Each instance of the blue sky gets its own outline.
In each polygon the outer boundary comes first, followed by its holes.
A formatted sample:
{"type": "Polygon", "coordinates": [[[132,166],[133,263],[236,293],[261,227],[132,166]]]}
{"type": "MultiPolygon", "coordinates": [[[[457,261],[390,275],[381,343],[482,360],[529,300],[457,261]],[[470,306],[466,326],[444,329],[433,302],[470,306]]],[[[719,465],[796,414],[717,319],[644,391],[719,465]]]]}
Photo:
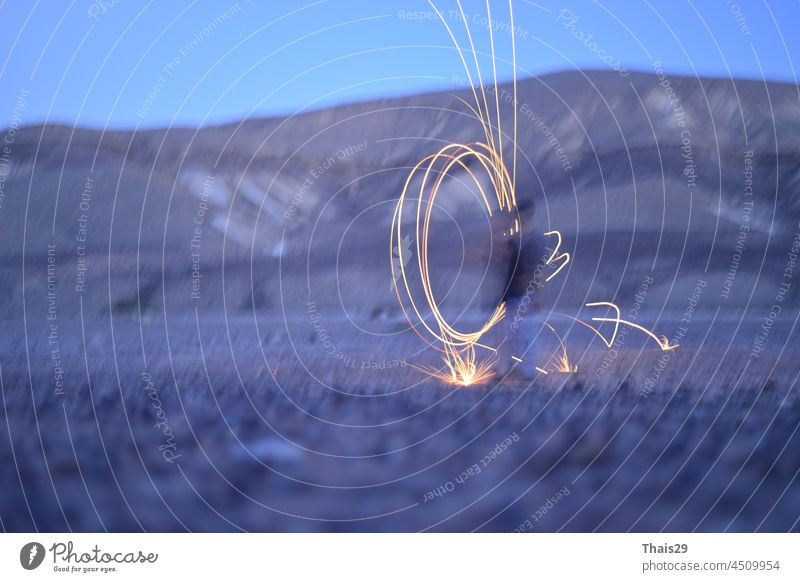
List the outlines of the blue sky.
{"type": "MultiPolygon", "coordinates": [[[[75,0],[71,2],[25,2],[5,0],[0,7],[0,125],[58,122],[106,128],[212,124],[246,117],[282,114],[345,102],[452,87],[464,70],[445,27],[434,18],[427,0],[369,1],[341,0],[285,2],[269,1],[138,2],[131,0],[75,0]]],[[[609,67],[600,57],[628,70],[650,70],[657,58],[670,73],[728,76],[795,82],[800,75],[800,2],[726,1],[617,1],[565,0],[558,2],[514,0],[518,75],[537,75],[565,69],[609,67]]],[[[498,28],[495,38],[499,77],[510,78],[511,34],[507,1],[490,1],[498,28]]],[[[485,2],[462,0],[478,52],[489,52],[485,2]]],[[[456,16],[455,0],[435,0],[461,42],[466,43],[463,24],[456,16]]],[[[490,60],[482,59],[483,70],[490,70],[490,60]]]]}

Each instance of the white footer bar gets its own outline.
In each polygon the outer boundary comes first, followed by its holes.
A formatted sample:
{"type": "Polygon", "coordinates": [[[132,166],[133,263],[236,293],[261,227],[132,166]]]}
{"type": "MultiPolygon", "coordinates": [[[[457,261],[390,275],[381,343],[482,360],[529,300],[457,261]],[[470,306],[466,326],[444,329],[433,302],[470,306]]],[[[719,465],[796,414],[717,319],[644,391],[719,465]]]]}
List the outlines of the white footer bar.
{"type": "Polygon", "coordinates": [[[202,580],[224,578],[232,581],[255,579],[274,580],[376,581],[479,580],[651,580],[800,580],[800,537],[796,534],[4,534],[0,536],[0,580],[153,580],[184,579],[193,575],[202,580]]]}

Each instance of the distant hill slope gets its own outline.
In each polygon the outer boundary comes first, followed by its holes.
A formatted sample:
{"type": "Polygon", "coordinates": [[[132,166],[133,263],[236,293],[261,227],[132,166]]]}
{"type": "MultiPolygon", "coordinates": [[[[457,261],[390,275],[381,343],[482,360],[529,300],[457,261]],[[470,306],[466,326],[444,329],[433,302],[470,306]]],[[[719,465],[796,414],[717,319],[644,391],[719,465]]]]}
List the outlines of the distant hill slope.
{"type": "MultiPolygon", "coordinates": [[[[388,231],[394,203],[410,166],[445,143],[480,140],[480,128],[454,94],[437,93],[347,105],[284,118],[256,119],[216,127],[104,132],[53,125],[22,128],[14,137],[0,214],[3,233],[0,310],[6,317],[21,317],[22,293],[40,303],[47,283],[48,251],[54,258],[60,305],[74,314],[80,296],[89,315],[166,309],[172,313],[192,312],[195,307],[212,310],[304,309],[311,291],[315,303],[369,316],[396,310],[390,277],[388,231]]],[[[682,309],[697,278],[704,278],[727,304],[742,306],[774,297],[800,217],[800,93],[797,86],[762,82],[590,71],[553,74],[519,81],[517,93],[518,194],[531,235],[526,237],[525,254],[539,256],[546,242],[540,233],[559,228],[574,261],[543,295],[542,302],[577,306],[589,299],[630,300],[645,275],[654,277],[649,302],[682,309]]],[[[508,249],[488,251],[469,245],[488,245],[488,222],[476,214],[473,193],[453,186],[443,198],[435,238],[440,248],[454,251],[435,256],[456,303],[489,305],[500,297],[507,282],[508,249]]],[[[511,85],[500,86],[502,128],[511,142],[513,112],[511,85]]],[[[456,95],[469,100],[472,94],[463,89],[456,95]]]]}

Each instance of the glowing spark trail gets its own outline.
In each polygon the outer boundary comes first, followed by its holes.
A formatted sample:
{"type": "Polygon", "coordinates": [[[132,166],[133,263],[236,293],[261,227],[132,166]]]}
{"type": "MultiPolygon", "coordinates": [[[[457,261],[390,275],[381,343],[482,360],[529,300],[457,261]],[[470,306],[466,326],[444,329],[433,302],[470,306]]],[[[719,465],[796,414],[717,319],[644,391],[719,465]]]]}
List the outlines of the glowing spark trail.
{"type": "MultiPolygon", "coordinates": [[[[466,386],[484,381],[493,375],[492,367],[497,358],[494,353],[481,361],[476,354],[476,346],[496,353],[495,349],[480,343],[481,338],[505,316],[505,303],[500,303],[482,326],[473,331],[462,331],[455,328],[444,316],[431,285],[429,262],[429,249],[431,218],[437,196],[445,178],[453,171],[464,171],[476,188],[490,218],[494,211],[506,213],[515,219],[510,235],[519,231],[519,217],[516,210],[515,178],[504,164],[499,100],[490,7],[486,0],[492,56],[495,102],[493,112],[489,105],[471,33],[460,0],[458,4],[475,63],[481,98],[479,98],[469,67],[455,36],[436,6],[430,2],[453,40],[467,75],[474,99],[474,105],[464,102],[479,122],[483,131],[484,140],[471,143],[451,143],[418,162],[409,173],[395,209],[390,240],[390,253],[395,252],[391,267],[403,282],[395,286],[399,302],[414,331],[430,345],[443,353],[442,360],[446,367],[445,372],[415,365],[420,370],[448,382],[466,386]],[[420,186],[414,192],[416,200],[416,232],[417,262],[421,287],[427,309],[435,322],[429,323],[421,310],[423,303],[411,290],[404,258],[402,224],[403,212],[414,179],[421,177],[420,186]],[[475,172],[482,171],[489,179],[490,188],[486,188],[475,172]],[[474,171],[469,162],[477,161],[474,171]]],[[[513,120],[516,127],[516,107],[513,120]]],[[[516,171],[516,151],[513,170],[516,171]]]]}
{"type": "Polygon", "coordinates": [[[545,282],[548,282],[556,276],[569,262],[571,257],[569,253],[559,253],[562,240],[560,231],[551,231],[544,233],[547,236],[551,236],[555,235],[557,238],[557,242],[554,249],[545,264],[549,266],[556,262],[561,261],[556,270],[546,278],[545,282]]]}
{"type": "Polygon", "coordinates": [[[605,306],[614,309],[616,313],[616,317],[612,318],[597,317],[593,317],[591,321],[604,322],[611,322],[615,323],[615,329],[613,337],[607,343],[610,348],[613,343],[615,338],[620,324],[630,326],[643,332],[655,340],[663,351],[668,351],[677,348],[679,344],[670,344],[668,338],[664,336],[659,337],[651,331],[638,324],[624,320],[620,318],[620,308],[613,303],[605,302],[586,303],[586,307],[605,306]]]}
{"type": "MultiPolygon", "coordinates": [[[[492,368],[499,358],[498,349],[482,343],[480,339],[504,317],[507,306],[502,302],[497,305],[483,325],[472,331],[457,330],[443,314],[432,286],[429,262],[431,217],[442,185],[450,173],[463,172],[477,189],[481,203],[490,217],[496,212],[506,214],[513,226],[503,230],[503,235],[512,237],[522,232],[516,198],[517,140],[517,95],[515,34],[511,35],[513,73],[513,160],[511,173],[505,165],[492,17],[488,0],[486,4],[492,63],[494,106],[490,105],[471,31],[460,0],[456,0],[474,62],[475,80],[455,34],[438,8],[429,0],[431,6],[448,32],[463,66],[473,98],[472,104],[457,96],[480,124],[484,140],[467,143],[450,143],[419,161],[408,174],[394,212],[391,231],[389,252],[393,286],[402,310],[414,331],[431,347],[442,353],[443,369],[409,364],[414,368],[447,383],[468,386],[486,381],[494,375],[492,368]],[[415,243],[403,231],[404,209],[407,203],[415,213],[415,243]],[[413,292],[407,268],[413,254],[411,246],[415,246],[420,291],[413,292]],[[487,356],[479,359],[476,348],[492,352],[487,356]],[[481,175],[488,177],[488,185],[480,180],[481,175]],[[416,209],[410,200],[416,200],[416,209]],[[412,187],[416,179],[419,186],[412,187]]],[[[615,312],[615,317],[593,317],[591,321],[614,324],[612,336],[607,339],[595,326],[569,315],[554,313],[568,318],[596,333],[609,348],[613,346],[621,324],[638,329],[656,341],[663,351],[679,347],[644,327],[621,318],[619,306],[609,302],[586,303],[587,307],[607,307],[615,312]]],[[[556,237],[556,244],[545,264],[556,269],[544,280],[549,283],[572,261],[570,253],[562,251],[562,236],[559,230],[550,230],[543,235],[556,237]]],[[[564,340],[548,322],[544,324],[558,339],[559,351],[548,360],[554,363],[553,372],[571,373],[577,371],[577,366],[571,363],[564,340]]],[[[509,0],[509,12],[512,32],[514,28],[512,4],[509,0]]],[[[536,366],[539,373],[548,374],[546,369],[536,366]]],[[[511,355],[512,360],[522,362],[521,358],[511,355]]]]}

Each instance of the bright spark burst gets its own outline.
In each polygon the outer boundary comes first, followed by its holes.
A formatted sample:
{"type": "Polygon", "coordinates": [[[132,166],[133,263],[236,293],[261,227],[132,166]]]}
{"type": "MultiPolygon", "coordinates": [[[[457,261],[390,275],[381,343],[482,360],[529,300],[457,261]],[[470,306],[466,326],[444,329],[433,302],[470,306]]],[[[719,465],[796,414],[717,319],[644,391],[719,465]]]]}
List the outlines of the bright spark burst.
{"type": "Polygon", "coordinates": [[[570,373],[577,372],[577,365],[572,365],[570,361],[565,343],[561,337],[549,323],[545,323],[545,325],[555,336],[559,343],[560,352],[556,354],[551,358],[555,363],[553,371],[564,373],[570,373]]]}

